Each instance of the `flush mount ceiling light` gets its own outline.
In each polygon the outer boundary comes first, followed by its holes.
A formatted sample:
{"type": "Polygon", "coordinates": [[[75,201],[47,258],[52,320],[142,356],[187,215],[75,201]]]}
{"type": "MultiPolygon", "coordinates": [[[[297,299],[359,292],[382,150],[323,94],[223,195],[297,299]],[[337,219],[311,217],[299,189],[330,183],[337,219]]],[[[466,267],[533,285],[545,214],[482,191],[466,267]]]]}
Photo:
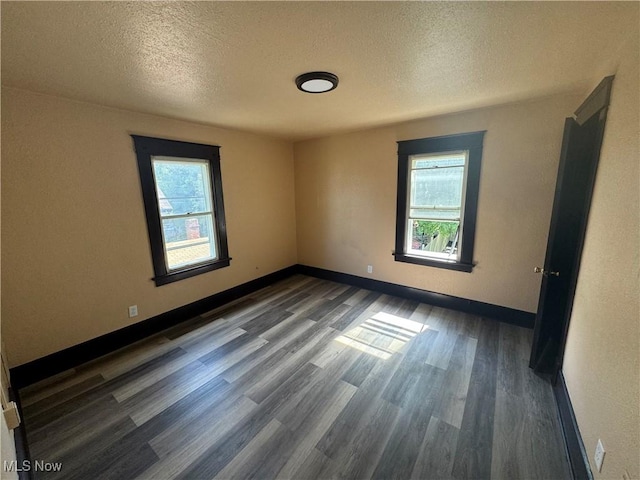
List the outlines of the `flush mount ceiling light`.
{"type": "Polygon", "coordinates": [[[309,93],[322,93],[330,91],[336,88],[339,80],[337,76],[328,72],[310,72],[301,75],[296,78],[296,84],[299,90],[309,93]]]}

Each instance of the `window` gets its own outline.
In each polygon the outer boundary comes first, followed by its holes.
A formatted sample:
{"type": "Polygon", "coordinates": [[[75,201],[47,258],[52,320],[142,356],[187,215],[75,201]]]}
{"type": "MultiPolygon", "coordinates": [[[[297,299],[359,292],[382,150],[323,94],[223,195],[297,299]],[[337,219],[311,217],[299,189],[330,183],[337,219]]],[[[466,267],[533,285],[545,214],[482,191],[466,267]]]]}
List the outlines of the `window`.
{"type": "Polygon", "coordinates": [[[162,139],[132,135],[136,152],[148,227],[155,276],[153,280],[159,286],[230,265],[228,253],[220,166],[219,147],[162,139]]]}
{"type": "Polygon", "coordinates": [[[405,141],[398,142],[398,179],[395,260],[468,272],[473,269],[473,252],[481,160],[484,131],[462,134],[405,141]]]}

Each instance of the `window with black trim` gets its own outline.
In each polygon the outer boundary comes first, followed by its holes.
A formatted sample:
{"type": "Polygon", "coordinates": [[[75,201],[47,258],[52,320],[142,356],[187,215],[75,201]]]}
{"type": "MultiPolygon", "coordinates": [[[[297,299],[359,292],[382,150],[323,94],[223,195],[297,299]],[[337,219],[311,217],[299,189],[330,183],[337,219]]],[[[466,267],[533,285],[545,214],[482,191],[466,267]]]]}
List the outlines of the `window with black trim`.
{"type": "Polygon", "coordinates": [[[473,253],[483,140],[485,131],[476,132],[398,142],[398,176],[395,260],[404,262],[470,272],[473,267],[473,253]]]}
{"type": "Polygon", "coordinates": [[[219,147],[164,139],[132,135],[134,142],[140,176],[155,275],[153,281],[159,286],[231,265],[228,251],[220,164],[219,147]]]}

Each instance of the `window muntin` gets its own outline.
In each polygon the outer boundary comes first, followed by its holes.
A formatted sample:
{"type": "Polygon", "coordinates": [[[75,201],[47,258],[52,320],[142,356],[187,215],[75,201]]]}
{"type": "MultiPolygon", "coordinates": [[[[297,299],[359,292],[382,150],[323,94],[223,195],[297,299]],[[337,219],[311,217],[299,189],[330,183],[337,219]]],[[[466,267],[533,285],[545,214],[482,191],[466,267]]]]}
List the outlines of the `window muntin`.
{"type": "Polygon", "coordinates": [[[189,159],[160,156],[151,156],[161,222],[165,260],[169,271],[174,271],[197,264],[217,259],[217,241],[214,230],[214,211],[211,190],[210,172],[208,161],[199,159],[189,159]]]}
{"type": "Polygon", "coordinates": [[[460,261],[460,247],[459,242],[462,226],[468,157],[468,151],[413,155],[409,156],[408,194],[405,251],[410,254],[444,260],[460,261]]]}
{"type": "Polygon", "coordinates": [[[228,253],[219,150],[218,146],[200,144],[132,135],[135,146],[147,222],[156,287],[228,266],[231,260],[228,253]]]}

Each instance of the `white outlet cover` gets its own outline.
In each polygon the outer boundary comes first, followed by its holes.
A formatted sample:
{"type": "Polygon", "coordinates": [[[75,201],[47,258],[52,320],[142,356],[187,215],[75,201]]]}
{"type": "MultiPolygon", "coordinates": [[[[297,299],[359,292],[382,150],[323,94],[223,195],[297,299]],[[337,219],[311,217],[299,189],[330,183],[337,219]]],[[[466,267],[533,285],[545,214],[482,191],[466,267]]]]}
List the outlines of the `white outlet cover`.
{"type": "Polygon", "coordinates": [[[605,455],[605,450],[603,445],[600,439],[598,439],[598,441],[595,452],[594,456],[595,464],[596,462],[596,467],[599,472],[601,472],[603,460],[605,455]]]}
{"type": "Polygon", "coordinates": [[[372,265],[368,265],[367,267],[367,271],[368,273],[372,273],[373,271],[373,267],[372,265]]]}
{"type": "Polygon", "coordinates": [[[129,315],[130,318],[138,315],[138,309],[137,305],[133,305],[128,307],[129,315]]]}

